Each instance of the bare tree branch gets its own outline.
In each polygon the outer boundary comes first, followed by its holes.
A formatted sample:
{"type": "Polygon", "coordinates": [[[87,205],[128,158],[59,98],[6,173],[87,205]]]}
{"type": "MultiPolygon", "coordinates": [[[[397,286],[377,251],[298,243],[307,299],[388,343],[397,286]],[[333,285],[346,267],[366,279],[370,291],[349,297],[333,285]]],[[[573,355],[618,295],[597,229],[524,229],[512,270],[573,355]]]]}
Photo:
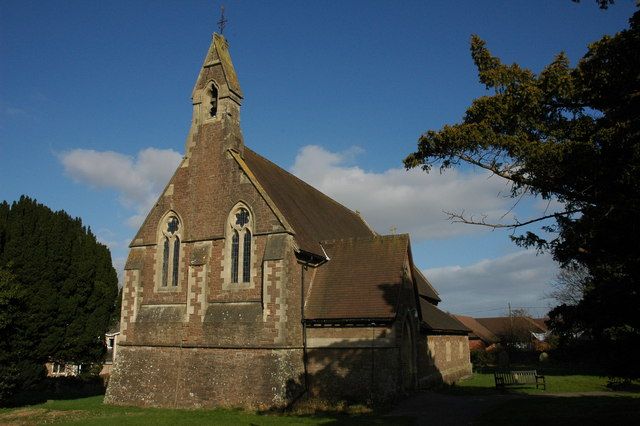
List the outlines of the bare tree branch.
{"type": "Polygon", "coordinates": [[[560,270],[555,279],[551,283],[553,291],[546,296],[552,298],[560,302],[572,306],[578,305],[588,287],[591,277],[588,271],[584,266],[574,263],[560,270]]]}
{"type": "Polygon", "coordinates": [[[483,169],[490,171],[496,175],[504,178],[513,182],[524,185],[529,183],[525,180],[517,177],[510,173],[511,167],[505,170],[501,170],[494,164],[487,164],[479,160],[467,155],[463,154],[459,154],[458,157],[462,160],[470,164],[472,164],[483,169]]]}
{"type": "Polygon", "coordinates": [[[493,229],[514,229],[547,219],[568,216],[572,214],[581,212],[583,209],[572,209],[574,210],[569,210],[539,217],[522,222],[516,220],[515,223],[508,224],[496,223],[491,223],[487,222],[487,215],[482,215],[480,220],[474,220],[473,216],[466,218],[463,211],[459,213],[446,211],[443,211],[447,216],[451,223],[462,223],[482,226],[489,227],[493,229]]]}
{"type": "Polygon", "coordinates": [[[578,192],[565,190],[556,186],[542,189],[535,182],[523,175],[517,173],[520,167],[518,163],[509,164],[498,167],[498,160],[488,161],[483,161],[485,155],[482,155],[478,158],[462,153],[456,155],[458,159],[478,167],[482,169],[487,170],[498,176],[510,181],[514,184],[520,186],[527,186],[530,188],[538,188],[537,192],[543,192],[553,194],[568,200],[579,200],[586,202],[592,203],[586,193],[591,188],[588,187],[578,192]]]}
{"type": "Polygon", "coordinates": [[[525,185],[525,188],[516,201],[500,218],[500,220],[504,219],[507,215],[513,211],[522,200],[528,191],[529,187],[525,185]]]}

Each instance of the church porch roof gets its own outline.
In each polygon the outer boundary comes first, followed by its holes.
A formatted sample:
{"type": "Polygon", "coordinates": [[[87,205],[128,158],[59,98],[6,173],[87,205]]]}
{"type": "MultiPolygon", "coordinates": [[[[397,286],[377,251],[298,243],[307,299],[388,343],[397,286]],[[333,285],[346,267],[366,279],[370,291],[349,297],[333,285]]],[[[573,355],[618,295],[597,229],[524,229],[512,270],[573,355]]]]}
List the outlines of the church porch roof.
{"type": "Polygon", "coordinates": [[[498,337],[496,336],[489,330],[481,324],[474,318],[467,316],[455,315],[456,319],[465,325],[465,326],[472,331],[470,337],[476,337],[488,344],[495,343],[499,341],[498,337]]]}
{"type": "Polygon", "coordinates": [[[409,239],[408,235],[392,235],[363,238],[354,238],[326,241],[321,243],[328,255],[330,260],[317,269],[305,306],[305,320],[336,320],[353,318],[366,319],[395,319],[402,285],[404,278],[404,265],[408,255],[409,239]]]}
{"type": "Polygon", "coordinates": [[[470,330],[453,316],[441,310],[424,298],[420,297],[420,314],[422,326],[428,331],[439,332],[453,332],[457,334],[467,334],[470,330]]]}

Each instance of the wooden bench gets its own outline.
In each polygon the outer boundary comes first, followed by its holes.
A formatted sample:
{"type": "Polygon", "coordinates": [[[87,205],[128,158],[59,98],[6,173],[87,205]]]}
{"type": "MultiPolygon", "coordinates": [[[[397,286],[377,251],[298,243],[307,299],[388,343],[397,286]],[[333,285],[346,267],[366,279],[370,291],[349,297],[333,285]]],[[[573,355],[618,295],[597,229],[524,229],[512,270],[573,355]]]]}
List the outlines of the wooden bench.
{"type": "Polygon", "coordinates": [[[545,376],[538,374],[536,370],[529,370],[525,371],[494,371],[495,388],[503,388],[509,386],[517,386],[529,384],[535,384],[537,390],[540,385],[546,390],[546,385],[545,376]]]}

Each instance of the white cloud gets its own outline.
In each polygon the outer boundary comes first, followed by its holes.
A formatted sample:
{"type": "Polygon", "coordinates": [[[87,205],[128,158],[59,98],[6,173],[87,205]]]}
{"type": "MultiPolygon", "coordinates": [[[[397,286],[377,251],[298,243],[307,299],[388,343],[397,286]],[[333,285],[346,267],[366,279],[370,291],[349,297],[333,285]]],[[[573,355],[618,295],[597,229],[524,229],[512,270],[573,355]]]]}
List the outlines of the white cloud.
{"type": "Polygon", "coordinates": [[[497,258],[483,260],[468,266],[451,266],[429,269],[423,271],[438,291],[442,299],[441,308],[457,314],[468,314],[475,317],[503,316],[507,310],[508,302],[513,308],[528,307],[533,315],[544,315],[548,310],[549,300],[544,297],[551,289],[549,284],[558,272],[557,264],[547,255],[536,255],[534,250],[513,253],[497,258]]]}
{"type": "Polygon", "coordinates": [[[119,257],[113,256],[112,261],[113,266],[116,271],[118,278],[118,285],[119,287],[123,287],[124,283],[124,268],[126,261],[126,257],[119,257]]]}
{"type": "Polygon", "coordinates": [[[139,229],[142,225],[146,217],[147,213],[149,209],[148,209],[139,214],[135,214],[135,215],[129,217],[126,221],[126,223],[130,228],[135,229],[139,229]]]}
{"type": "Polygon", "coordinates": [[[95,234],[98,241],[99,242],[105,245],[112,251],[120,247],[120,243],[118,240],[118,236],[111,230],[107,228],[102,228],[93,231],[95,234]]]}
{"type": "MultiPolygon", "coordinates": [[[[76,149],[62,153],[59,158],[64,167],[65,173],[75,181],[100,189],[111,189],[116,191],[120,203],[134,213],[124,221],[133,229],[137,229],[142,223],[151,207],[177,167],[182,157],[178,152],[171,150],[164,150],[152,148],[140,150],[136,158],[111,151],[100,151],[81,149],[76,149]]],[[[116,234],[109,229],[103,228],[98,231],[98,239],[109,247],[112,254],[112,263],[118,274],[119,286],[123,285],[123,272],[129,238],[123,239],[121,233],[116,234]]]]}
{"type": "Polygon", "coordinates": [[[164,150],[152,148],[147,148],[140,151],[136,158],[111,151],[100,151],[77,149],[63,153],[59,157],[65,169],[66,174],[76,181],[98,188],[113,189],[118,193],[119,201],[126,207],[133,210],[137,213],[127,220],[128,224],[134,228],[140,225],[146,214],[157,198],[181,160],[181,154],[172,150],[164,150]]]}
{"type": "MultiPolygon", "coordinates": [[[[443,211],[463,211],[475,215],[486,214],[489,220],[498,221],[514,201],[498,195],[506,193],[508,188],[505,180],[487,173],[471,172],[461,172],[454,169],[440,175],[437,170],[427,174],[417,169],[406,171],[402,168],[392,168],[381,173],[369,172],[357,166],[350,166],[345,163],[360,151],[353,149],[340,153],[330,152],[318,146],[308,145],[300,150],[291,169],[294,174],[351,209],[360,211],[369,224],[381,234],[387,234],[392,226],[398,231],[411,233],[412,239],[443,238],[480,231],[480,227],[460,224],[450,224],[443,211]]],[[[507,216],[503,221],[508,221],[511,216],[507,216]]]]}
{"type": "Polygon", "coordinates": [[[120,235],[118,235],[109,229],[107,228],[100,228],[96,233],[96,237],[99,242],[106,245],[111,253],[113,267],[116,271],[118,278],[118,284],[121,288],[124,283],[124,266],[126,262],[126,253],[130,242],[130,238],[123,239],[119,239],[120,235]]]}

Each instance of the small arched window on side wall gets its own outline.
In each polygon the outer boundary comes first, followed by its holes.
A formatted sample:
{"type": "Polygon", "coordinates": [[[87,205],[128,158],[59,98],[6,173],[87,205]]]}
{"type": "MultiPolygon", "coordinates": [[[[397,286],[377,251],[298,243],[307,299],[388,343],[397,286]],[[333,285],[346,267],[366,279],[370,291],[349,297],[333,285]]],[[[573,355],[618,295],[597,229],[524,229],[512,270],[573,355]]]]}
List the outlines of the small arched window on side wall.
{"type": "Polygon", "coordinates": [[[170,213],[166,215],[160,226],[160,240],[158,246],[162,253],[162,262],[160,270],[160,288],[178,287],[179,282],[180,248],[181,236],[181,222],[175,214],[170,213]]]}
{"type": "Polygon", "coordinates": [[[230,282],[233,284],[241,283],[246,284],[251,283],[252,251],[252,218],[248,209],[242,206],[237,206],[230,214],[228,223],[230,230],[229,234],[231,238],[230,257],[230,282]]]}
{"type": "Polygon", "coordinates": [[[239,236],[238,231],[234,229],[232,237],[231,260],[231,282],[236,283],[238,282],[238,269],[239,247],[239,236]]]}
{"type": "Polygon", "coordinates": [[[208,104],[209,112],[209,118],[213,118],[217,115],[218,105],[218,90],[215,84],[211,82],[208,89],[209,101],[209,106],[208,104]]]}
{"type": "Polygon", "coordinates": [[[251,231],[248,229],[245,230],[243,245],[243,266],[242,281],[245,283],[249,283],[251,274],[251,246],[252,238],[251,231]]]}

